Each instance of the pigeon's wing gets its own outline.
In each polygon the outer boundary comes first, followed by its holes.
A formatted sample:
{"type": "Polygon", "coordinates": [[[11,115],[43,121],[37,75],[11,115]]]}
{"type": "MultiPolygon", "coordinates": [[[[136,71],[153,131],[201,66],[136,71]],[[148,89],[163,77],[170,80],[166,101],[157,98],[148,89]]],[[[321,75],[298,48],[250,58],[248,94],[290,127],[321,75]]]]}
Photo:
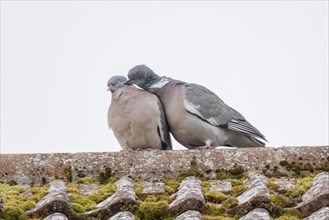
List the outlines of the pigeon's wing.
{"type": "Polygon", "coordinates": [[[158,125],[158,133],[160,137],[162,145],[162,150],[172,150],[172,144],[169,132],[168,124],[166,119],[162,104],[159,99],[157,99],[157,103],[160,111],[160,117],[158,125]]]}
{"type": "Polygon", "coordinates": [[[184,106],[188,112],[195,115],[201,119],[215,126],[222,126],[235,131],[243,133],[249,136],[255,137],[264,140],[266,140],[264,135],[262,134],[253,126],[238,112],[229,106],[224,103],[217,95],[205,87],[200,85],[194,84],[185,84],[184,99],[184,106]]]}

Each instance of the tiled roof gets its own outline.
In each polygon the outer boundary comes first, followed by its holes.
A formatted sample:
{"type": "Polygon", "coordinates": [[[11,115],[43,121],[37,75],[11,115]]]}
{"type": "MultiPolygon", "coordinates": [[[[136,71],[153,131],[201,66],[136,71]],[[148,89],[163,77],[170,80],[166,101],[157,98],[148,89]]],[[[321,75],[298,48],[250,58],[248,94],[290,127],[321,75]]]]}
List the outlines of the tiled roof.
{"type": "Polygon", "coordinates": [[[168,151],[152,151],[101,153],[56,154],[33,154],[1,155],[0,169],[1,187],[0,217],[4,219],[45,219],[49,220],[72,219],[159,219],[196,220],[239,219],[243,220],[254,219],[321,219],[329,219],[329,147],[292,147],[290,148],[270,148],[168,151]]]}

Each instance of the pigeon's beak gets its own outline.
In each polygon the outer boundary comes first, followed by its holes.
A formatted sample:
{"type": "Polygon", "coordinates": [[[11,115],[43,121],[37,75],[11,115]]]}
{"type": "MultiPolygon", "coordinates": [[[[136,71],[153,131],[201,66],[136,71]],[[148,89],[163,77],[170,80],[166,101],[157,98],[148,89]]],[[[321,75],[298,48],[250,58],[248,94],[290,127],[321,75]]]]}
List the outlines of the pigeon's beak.
{"type": "Polygon", "coordinates": [[[127,79],[124,83],[124,84],[129,85],[131,85],[132,84],[130,79],[127,79]]]}
{"type": "Polygon", "coordinates": [[[111,91],[112,92],[113,85],[109,85],[107,89],[107,91],[111,91]]]}

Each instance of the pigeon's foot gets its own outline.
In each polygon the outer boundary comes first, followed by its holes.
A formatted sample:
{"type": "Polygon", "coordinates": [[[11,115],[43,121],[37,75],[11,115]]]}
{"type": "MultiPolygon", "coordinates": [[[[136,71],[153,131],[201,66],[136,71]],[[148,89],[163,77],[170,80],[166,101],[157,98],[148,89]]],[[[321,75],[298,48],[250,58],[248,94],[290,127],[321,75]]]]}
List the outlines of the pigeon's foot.
{"type": "Polygon", "coordinates": [[[206,145],[204,146],[200,146],[195,149],[199,149],[202,150],[205,149],[213,149],[213,147],[211,146],[206,145]]]}
{"type": "Polygon", "coordinates": [[[200,150],[205,149],[212,149],[216,148],[210,145],[212,145],[212,141],[210,140],[208,140],[206,141],[204,146],[200,146],[196,148],[198,149],[202,149],[200,150]]]}

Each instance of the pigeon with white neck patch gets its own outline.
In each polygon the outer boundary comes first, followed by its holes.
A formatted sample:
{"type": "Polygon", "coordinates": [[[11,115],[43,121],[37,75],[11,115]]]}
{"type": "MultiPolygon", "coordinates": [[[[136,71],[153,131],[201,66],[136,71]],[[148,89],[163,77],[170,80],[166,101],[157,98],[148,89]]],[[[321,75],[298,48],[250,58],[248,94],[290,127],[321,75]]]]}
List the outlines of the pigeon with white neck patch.
{"type": "Polygon", "coordinates": [[[148,91],[157,95],[162,102],[168,123],[170,131],[178,142],[187,148],[192,149],[200,147],[205,148],[210,148],[220,146],[245,147],[265,147],[264,141],[266,141],[265,136],[262,134],[243,117],[240,113],[224,103],[217,95],[205,87],[200,85],[188,83],[163,76],[162,77],[153,72],[150,68],[144,65],[139,65],[132,68],[128,73],[129,80],[125,84],[134,84],[148,91]]]}

